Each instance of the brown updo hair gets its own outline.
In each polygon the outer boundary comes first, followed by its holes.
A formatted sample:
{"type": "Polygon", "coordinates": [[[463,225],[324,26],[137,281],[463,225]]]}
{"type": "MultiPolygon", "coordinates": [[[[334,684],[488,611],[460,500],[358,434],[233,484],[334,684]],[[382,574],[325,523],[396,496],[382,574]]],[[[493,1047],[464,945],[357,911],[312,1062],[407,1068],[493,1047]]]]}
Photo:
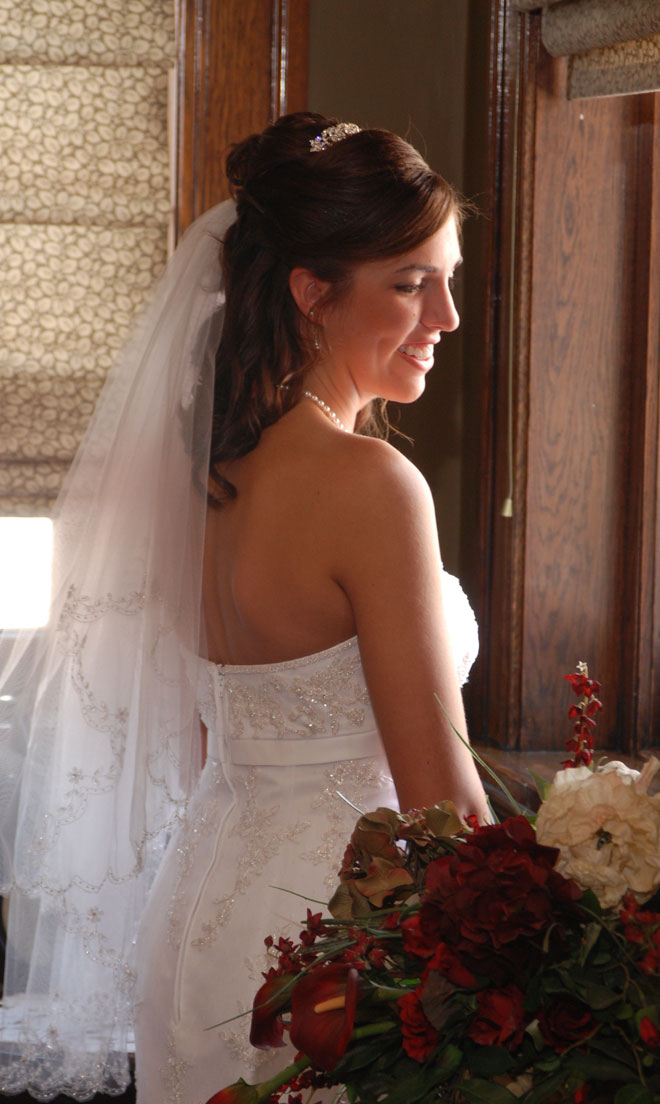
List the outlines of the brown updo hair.
{"type": "MultiPolygon", "coordinates": [[[[313,328],[297,307],[289,288],[289,275],[293,268],[303,266],[331,286],[324,305],[349,293],[353,268],[362,263],[404,254],[430,238],[453,214],[460,222],[462,207],[452,187],[429,167],[418,152],[396,134],[380,129],[365,129],[313,153],[309,142],[338,121],[319,114],[298,113],[283,116],[270,126],[233,147],[226,160],[227,175],[237,207],[237,221],[228,229],[223,246],[223,265],[226,293],[226,317],[217,356],[210,472],[223,497],[235,495],[234,487],[220,473],[219,464],[246,454],[257,445],[262,431],[300,400],[306,372],[315,362],[313,328]]],[[[362,414],[357,428],[367,432],[379,431],[372,403],[362,414]]]]}

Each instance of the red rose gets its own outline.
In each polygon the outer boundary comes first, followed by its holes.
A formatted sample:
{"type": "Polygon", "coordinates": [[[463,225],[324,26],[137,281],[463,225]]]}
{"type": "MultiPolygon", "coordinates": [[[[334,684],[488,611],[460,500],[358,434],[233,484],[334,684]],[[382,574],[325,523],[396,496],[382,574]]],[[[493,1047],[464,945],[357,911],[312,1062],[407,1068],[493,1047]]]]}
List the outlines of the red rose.
{"type": "Polygon", "coordinates": [[[500,1046],[512,1050],[521,1043],[526,1022],[523,1005],[523,993],[514,984],[501,989],[489,989],[480,991],[477,996],[478,1007],[477,1012],[468,1030],[469,1037],[479,1044],[500,1046]]]}
{"type": "Polygon", "coordinates": [[[464,966],[456,949],[440,942],[436,948],[427,965],[427,971],[435,970],[458,987],[471,989],[477,987],[477,980],[473,973],[464,966]]]}
{"type": "Polygon", "coordinates": [[[400,997],[397,1003],[402,1029],[402,1038],[404,1050],[409,1057],[419,1062],[423,1062],[430,1057],[437,1045],[440,1037],[438,1033],[425,1016],[417,990],[400,997]]]}
{"type": "Polygon", "coordinates": [[[640,1022],[639,1029],[640,1037],[648,1048],[655,1049],[660,1045],[660,1033],[657,1027],[649,1017],[645,1016],[640,1022]]]}
{"type": "Polygon", "coordinates": [[[523,965],[533,969],[541,948],[543,933],[560,918],[573,912],[573,902],[582,894],[577,885],[554,871],[558,850],[537,844],[534,831],[523,816],[508,819],[501,824],[479,828],[452,855],[441,858],[430,864],[427,872],[425,897],[419,915],[419,935],[427,945],[447,944],[459,950],[461,963],[468,971],[488,977],[499,989],[518,976],[523,965]]]}
{"type": "Polygon", "coordinates": [[[538,1021],[540,1029],[545,1041],[558,1052],[562,1052],[579,1039],[589,1034],[595,1026],[595,1022],[588,1006],[579,1001],[568,998],[562,998],[547,1006],[543,1006],[538,1012],[538,1021]]]}

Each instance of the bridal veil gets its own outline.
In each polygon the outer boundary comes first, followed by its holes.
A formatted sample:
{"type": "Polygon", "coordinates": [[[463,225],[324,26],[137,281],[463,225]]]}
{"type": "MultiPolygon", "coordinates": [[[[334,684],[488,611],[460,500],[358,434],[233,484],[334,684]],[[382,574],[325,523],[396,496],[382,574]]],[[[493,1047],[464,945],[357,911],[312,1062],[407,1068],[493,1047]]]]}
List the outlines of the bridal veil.
{"type": "Polygon", "coordinates": [[[184,237],[127,349],[110,376],[55,510],[55,551],[52,606],[49,626],[0,641],[0,869],[3,892],[10,895],[5,981],[0,1023],[0,1093],[28,1092],[40,1101],[61,1093],[83,1101],[97,1092],[120,1093],[127,1086],[135,969],[133,954],[137,922],[169,834],[180,816],[199,769],[199,729],[192,659],[203,648],[200,602],[214,363],[223,317],[220,263],[221,241],[236,212],[230,201],[205,214],[184,237]]]}

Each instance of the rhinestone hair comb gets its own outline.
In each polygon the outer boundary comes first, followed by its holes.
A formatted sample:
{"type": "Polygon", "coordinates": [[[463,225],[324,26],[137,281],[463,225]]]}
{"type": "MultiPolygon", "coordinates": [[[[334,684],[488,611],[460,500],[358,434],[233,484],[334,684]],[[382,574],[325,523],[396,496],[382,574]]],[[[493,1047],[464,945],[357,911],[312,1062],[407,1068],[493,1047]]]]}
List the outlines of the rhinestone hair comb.
{"type": "Polygon", "coordinates": [[[345,123],[343,122],[324,129],[321,134],[310,140],[310,152],[319,152],[324,150],[329,146],[342,141],[349,136],[360,132],[361,128],[357,125],[353,123],[345,123]]]}

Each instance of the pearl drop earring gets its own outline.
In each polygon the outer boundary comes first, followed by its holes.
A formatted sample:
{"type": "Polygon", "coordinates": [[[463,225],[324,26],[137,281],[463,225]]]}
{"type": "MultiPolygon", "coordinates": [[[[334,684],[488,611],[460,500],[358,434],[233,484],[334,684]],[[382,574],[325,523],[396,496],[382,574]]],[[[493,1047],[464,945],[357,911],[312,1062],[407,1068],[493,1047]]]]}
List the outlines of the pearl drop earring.
{"type": "Polygon", "coordinates": [[[313,343],[313,347],[316,352],[320,351],[320,344],[318,332],[318,328],[315,322],[314,315],[314,308],[310,308],[308,315],[308,319],[312,322],[313,328],[313,334],[312,339],[313,343]]]}

